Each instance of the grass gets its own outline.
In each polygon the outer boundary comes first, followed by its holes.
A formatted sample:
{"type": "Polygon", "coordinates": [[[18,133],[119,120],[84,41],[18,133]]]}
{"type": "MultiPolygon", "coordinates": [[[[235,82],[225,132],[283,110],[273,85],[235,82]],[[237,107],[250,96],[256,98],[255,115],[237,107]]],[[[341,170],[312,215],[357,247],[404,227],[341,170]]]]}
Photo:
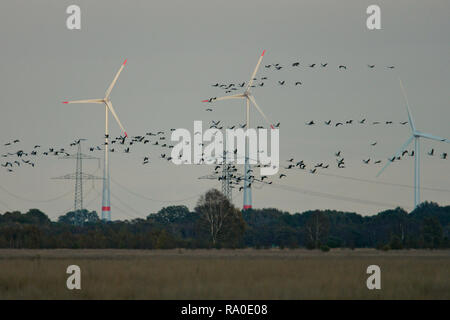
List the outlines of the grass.
{"type": "Polygon", "coordinates": [[[320,251],[296,250],[257,250],[251,249],[233,250],[62,250],[0,250],[0,299],[450,299],[450,251],[405,250],[383,252],[369,249],[320,251]],[[81,267],[81,290],[67,290],[66,285],[66,267],[72,263],[81,267]],[[366,286],[366,267],[372,264],[380,265],[382,290],[368,290],[366,286]]]}

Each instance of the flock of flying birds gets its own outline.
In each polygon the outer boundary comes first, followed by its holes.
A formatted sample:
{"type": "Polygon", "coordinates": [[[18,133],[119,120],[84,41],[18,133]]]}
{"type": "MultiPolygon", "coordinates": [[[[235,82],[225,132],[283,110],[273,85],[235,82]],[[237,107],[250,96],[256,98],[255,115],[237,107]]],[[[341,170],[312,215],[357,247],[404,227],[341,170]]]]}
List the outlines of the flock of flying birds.
{"type": "MultiPolygon", "coordinates": [[[[167,141],[171,138],[165,136],[176,129],[172,128],[165,131],[148,132],[142,135],[138,135],[130,137],[119,136],[111,139],[108,147],[104,141],[103,145],[89,146],[89,152],[104,151],[105,146],[109,148],[109,152],[122,153],[127,154],[132,153],[134,148],[138,145],[146,145],[153,148],[158,148],[157,154],[159,159],[168,161],[172,161],[171,150],[174,146],[167,141]]],[[[58,156],[63,157],[73,155],[65,148],[49,147],[45,149],[39,145],[35,145],[30,151],[24,151],[20,146],[20,139],[15,139],[3,145],[8,151],[0,156],[4,159],[1,165],[6,171],[11,173],[20,168],[26,166],[35,167],[36,161],[39,157],[45,157],[58,156]],[[13,151],[14,146],[17,150],[13,151]]],[[[250,168],[248,173],[248,185],[256,184],[272,184],[275,178],[282,179],[288,176],[288,171],[296,169],[308,171],[312,174],[329,168],[330,164],[323,161],[307,163],[305,160],[297,160],[291,158],[285,160],[286,165],[281,165],[277,176],[270,176],[259,175],[250,168]]],[[[238,168],[234,165],[230,164],[228,168],[228,178],[232,187],[242,191],[245,178],[244,174],[240,174],[238,168]]],[[[221,130],[225,128],[233,129],[238,127],[245,128],[246,124],[238,124],[230,126],[225,126],[221,120],[211,120],[209,128],[215,128],[221,130]]],[[[335,166],[339,169],[347,168],[342,150],[334,152],[335,162],[335,166]]],[[[402,154],[395,158],[389,158],[388,161],[398,161],[408,157],[414,157],[414,150],[404,150],[402,154]]],[[[219,181],[224,180],[223,169],[223,165],[216,164],[214,169],[214,173],[219,181]]],[[[368,158],[362,160],[363,165],[374,164],[379,164],[383,161],[368,158]]],[[[142,161],[142,165],[149,165],[151,158],[149,154],[143,156],[142,161]]],[[[74,147],[78,145],[82,139],[78,139],[70,143],[69,147],[75,151],[74,147]]],[[[428,156],[433,156],[437,155],[435,149],[428,150],[428,156]]],[[[440,158],[446,160],[448,156],[447,152],[441,152],[440,158]]],[[[209,159],[205,159],[203,153],[199,165],[203,164],[209,159]]],[[[348,119],[345,123],[348,125],[354,122],[348,119]]],[[[324,121],[325,125],[331,125],[331,121],[324,121]]],[[[373,147],[377,145],[376,140],[370,144],[373,147]]],[[[252,167],[259,168],[264,165],[258,164],[252,167]]],[[[360,124],[366,123],[364,119],[359,121],[360,124]]],[[[236,155],[238,150],[236,149],[232,152],[236,155]]],[[[385,124],[392,124],[392,122],[386,121],[385,124]]],[[[307,125],[313,125],[311,120],[307,125]]],[[[280,122],[274,126],[280,127],[280,122]]],[[[182,153],[177,156],[182,159],[182,153]]],[[[399,122],[403,125],[408,122],[399,122]]],[[[193,134],[200,134],[200,132],[196,132],[193,134]]],[[[204,142],[200,144],[204,147],[204,142]]]]}
{"type": "MultiPolygon", "coordinates": [[[[288,170],[295,169],[308,170],[312,174],[316,173],[320,170],[327,169],[331,165],[321,162],[310,164],[306,164],[304,160],[296,161],[292,158],[287,160],[288,164],[283,169],[288,170]]],[[[322,122],[325,126],[335,127],[352,125],[358,123],[359,125],[370,124],[366,118],[358,120],[350,119],[342,121],[338,121],[326,120],[322,122]]],[[[228,83],[223,83],[215,82],[212,86],[223,90],[227,93],[231,93],[245,87],[246,82],[228,83]]],[[[284,65],[277,63],[265,65],[265,70],[271,70],[278,71],[289,68],[301,68],[300,62],[297,61],[290,64],[284,65]]],[[[337,168],[342,169],[346,167],[344,159],[340,150],[335,153],[337,168]]],[[[273,183],[266,180],[268,176],[263,176],[258,179],[254,176],[253,171],[249,173],[250,186],[253,182],[268,183],[273,183]]],[[[252,78],[257,82],[250,87],[264,87],[269,79],[267,75],[259,78],[252,78]]],[[[229,177],[233,183],[238,184],[243,180],[243,176],[238,174],[235,167],[231,167],[234,173],[229,177]]],[[[303,67],[311,69],[317,68],[321,69],[330,68],[330,64],[326,63],[317,63],[307,64],[303,67]]],[[[401,156],[387,159],[392,162],[400,160],[407,156],[414,157],[414,151],[404,150],[401,156]]],[[[372,121],[371,125],[393,125],[394,121],[388,120],[386,121],[372,121]]],[[[383,160],[375,160],[370,158],[366,158],[361,160],[366,165],[370,163],[376,164],[380,164],[383,160]]],[[[216,166],[214,173],[218,176],[218,180],[224,179],[219,173],[220,166],[216,166]]],[[[313,126],[318,124],[313,119],[304,123],[308,126],[313,126]]],[[[284,80],[278,80],[277,83],[280,87],[289,84],[284,80]]],[[[348,67],[342,64],[337,66],[338,70],[346,71],[348,67]]],[[[298,80],[293,82],[293,86],[300,86],[304,83],[298,80]]],[[[278,174],[278,178],[281,179],[287,176],[286,172],[278,174]]],[[[367,69],[376,69],[375,64],[368,64],[367,69]]],[[[213,103],[217,98],[213,97],[208,99],[208,103],[213,103]]],[[[447,160],[447,153],[443,152],[440,157],[447,160]]],[[[434,155],[434,149],[431,149],[428,153],[429,157],[434,155]]],[[[383,68],[391,70],[396,67],[391,65],[383,68]]],[[[400,121],[399,125],[406,125],[409,121],[400,121]]],[[[213,107],[209,107],[204,111],[213,112],[213,107]]],[[[378,145],[376,141],[373,141],[370,146],[378,145]]],[[[245,124],[241,124],[239,128],[245,128],[245,124]]],[[[279,127],[281,123],[277,123],[275,127],[279,127]]],[[[222,125],[217,129],[223,129],[222,125]]],[[[230,129],[232,129],[236,126],[231,126],[230,129]]],[[[262,128],[260,125],[256,128],[262,128]]],[[[242,190],[241,186],[238,190],[242,190]]]]}
{"type": "MultiPolygon", "coordinates": [[[[160,158],[169,161],[173,159],[169,156],[170,150],[174,146],[166,141],[165,131],[159,131],[155,132],[148,132],[143,135],[138,135],[128,138],[124,136],[120,136],[110,139],[108,147],[105,142],[101,145],[89,146],[89,152],[104,151],[105,146],[109,148],[109,152],[116,153],[123,153],[128,154],[132,152],[133,147],[139,144],[159,147],[160,158]]],[[[73,155],[76,152],[69,153],[65,147],[61,148],[52,146],[45,149],[39,145],[35,145],[31,151],[24,151],[21,147],[17,150],[13,150],[14,147],[20,145],[20,140],[16,139],[3,145],[8,151],[0,156],[6,161],[1,164],[8,172],[12,173],[23,164],[27,164],[34,168],[38,157],[60,156],[61,157],[73,155]]],[[[77,146],[83,139],[78,139],[69,144],[69,147],[77,146]]],[[[149,156],[144,156],[143,164],[149,164],[149,156]]],[[[173,127],[170,131],[174,131],[173,127]]]]}
{"type": "MultiPolygon", "coordinates": [[[[109,152],[118,153],[129,154],[133,152],[136,146],[141,145],[158,149],[156,158],[161,160],[172,161],[171,149],[175,146],[167,141],[171,140],[169,134],[176,129],[172,128],[171,129],[152,132],[146,132],[145,134],[128,137],[120,136],[110,139],[108,147],[105,141],[102,145],[90,146],[88,152],[93,152],[104,151],[105,146],[109,148],[109,152]]],[[[63,157],[73,155],[76,149],[75,148],[83,139],[76,140],[69,144],[69,148],[50,147],[44,148],[37,144],[29,151],[24,151],[20,146],[21,143],[19,139],[15,139],[3,145],[7,151],[0,156],[3,160],[1,165],[7,172],[12,173],[18,169],[28,166],[34,168],[38,158],[56,156],[63,157]],[[70,154],[69,149],[72,150],[70,154]]],[[[306,163],[306,160],[297,160],[291,158],[284,161],[287,164],[282,164],[279,169],[279,173],[275,176],[262,176],[250,169],[248,173],[248,182],[250,186],[253,184],[272,184],[274,178],[282,179],[288,176],[288,171],[296,169],[308,171],[312,174],[319,173],[320,170],[325,170],[329,168],[331,164],[324,161],[306,163]]],[[[242,191],[245,180],[245,176],[241,174],[236,166],[230,164],[228,168],[228,178],[232,187],[242,191]]],[[[231,126],[227,126],[220,120],[212,120],[208,128],[224,129],[245,128],[246,124],[236,124],[231,126]]],[[[334,153],[336,168],[341,169],[347,168],[342,150],[334,153]]],[[[414,151],[404,150],[402,154],[395,158],[389,158],[388,161],[398,161],[407,157],[414,157],[414,151]]],[[[214,173],[219,181],[224,180],[223,169],[223,165],[216,164],[214,169],[214,173]]],[[[142,157],[142,166],[150,165],[154,159],[149,153],[142,157]]],[[[367,158],[362,160],[362,165],[375,164],[379,164],[383,161],[367,158]]],[[[428,150],[428,156],[434,156],[439,154],[434,149],[428,150]]],[[[199,166],[212,159],[205,159],[203,153],[199,166]]],[[[448,156],[447,152],[441,152],[440,158],[446,160],[448,156]]],[[[353,120],[348,120],[342,123],[348,125],[352,124],[353,120]]],[[[324,125],[331,125],[331,120],[324,121],[324,125]]],[[[254,168],[259,168],[264,165],[259,164],[251,166],[254,168]]],[[[361,124],[367,123],[365,119],[357,121],[361,124]]],[[[376,140],[370,144],[373,147],[377,145],[376,140]]],[[[314,121],[310,121],[306,125],[314,125],[314,121]]],[[[232,152],[236,155],[238,150],[236,149],[232,152]]],[[[386,121],[386,125],[394,122],[386,121]]],[[[280,122],[274,126],[280,127],[280,122]]],[[[177,156],[182,159],[182,153],[177,156]]],[[[405,125],[407,121],[399,123],[405,125]]],[[[200,131],[193,134],[200,134],[200,131]]],[[[205,143],[201,143],[203,147],[205,143]]]]}
{"type": "MultiPolygon", "coordinates": [[[[137,145],[147,145],[159,149],[157,158],[168,161],[172,161],[171,150],[174,146],[168,142],[170,138],[165,135],[175,130],[171,127],[170,131],[147,132],[143,134],[130,137],[120,136],[110,140],[109,145],[104,144],[89,147],[90,152],[102,151],[107,147],[110,152],[130,154],[137,145]]],[[[40,145],[35,145],[32,150],[26,152],[20,148],[12,152],[13,147],[20,144],[18,138],[4,144],[8,151],[0,156],[5,160],[1,164],[10,174],[21,167],[28,166],[35,168],[37,157],[62,156],[68,156],[72,155],[64,148],[50,147],[44,150],[40,145]]],[[[286,166],[280,167],[281,171],[275,178],[282,179],[287,177],[287,171],[295,169],[308,170],[312,174],[329,168],[330,164],[323,161],[314,163],[307,163],[303,160],[295,160],[292,158],[285,160],[286,166]]],[[[332,120],[328,120],[316,122],[312,120],[306,122],[306,126],[314,126],[320,124],[336,127],[357,124],[361,125],[369,124],[366,118],[358,120],[348,119],[348,120],[332,122],[332,120]]],[[[238,188],[242,192],[245,176],[240,174],[236,165],[228,164],[228,178],[232,188],[238,188]]],[[[253,183],[272,184],[268,176],[258,176],[250,168],[247,173],[250,187],[253,183]]],[[[211,86],[225,90],[227,94],[245,87],[245,82],[223,84],[216,83],[211,86]]],[[[210,128],[223,129],[245,128],[246,124],[237,124],[226,127],[221,120],[216,121],[211,120],[210,128]]],[[[289,65],[284,66],[278,63],[265,65],[265,69],[278,71],[287,67],[300,68],[300,62],[295,62],[289,65]]],[[[341,151],[334,152],[336,168],[341,169],[346,168],[345,160],[341,151]]],[[[387,159],[392,162],[400,160],[406,157],[414,157],[414,151],[404,150],[401,156],[387,159]]],[[[214,173],[219,181],[225,178],[222,173],[223,165],[215,165],[214,173]]],[[[305,68],[330,68],[329,63],[311,64],[305,65],[305,68]]],[[[267,75],[253,80],[260,81],[251,87],[263,87],[268,79],[267,75]]],[[[361,160],[365,164],[379,164],[383,161],[369,158],[361,160]]],[[[394,121],[372,121],[371,125],[393,125],[394,121]]],[[[142,158],[142,165],[150,165],[151,156],[147,154],[142,158]]],[[[337,70],[347,71],[347,65],[338,65],[337,70]]],[[[278,80],[278,85],[283,86],[287,85],[286,80],[278,80]]],[[[80,139],[70,143],[70,147],[78,146],[80,139]]],[[[440,159],[447,159],[448,153],[444,152],[440,154],[440,159]]],[[[428,153],[429,157],[435,155],[435,150],[431,149],[428,153]]],[[[294,86],[301,86],[303,81],[295,81],[294,86]]],[[[370,69],[376,68],[373,63],[366,66],[370,69]]],[[[199,164],[205,164],[204,153],[199,164]]],[[[399,125],[406,125],[408,121],[400,121],[399,125]]],[[[371,143],[371,147],[377,145],[376,141],[371,143]]],[[[394,69],[394,66],[386,66],[387,69],[394,69]]],[[[210,98],[208,102],[214,102],[215,98],[210,98]]],[[[257,168],[263,166],[259,164],[252,166],[257,168]]],[[[206,111],[211,112],[213,108],[207,108],[206,111]]],[[[279,128],[280,122],[273,126],[279,128]]],[[[177,157],[182,158],[182,153],[177,157]]],[[[236,148],[233,154],[237,154],[236,148]]],[[[200,133],[195,131],[194,135],[200,133]]],[[[256,128],[263,128],[261,125],[256,128]]]]}
{"type": "MultiPolygon", "coordinates": [[[[231,93],[245,87],[246,83],[245,80],[241,82],[231,83],[219,83],[217,82],[211,85],[213,86],[222,89],[227,93],[231,93]]],[[[290,64],[285,65],[281,65],[280,63],[269,64],[264,66],[266,70],[270,70],[279,71],[283,69],[292,68],[296,69],[301,67],[301,63],[297,61],[290,64]]],[[[269,80],[268,76],[263,76],[259,78],[253,78],[253,80],[258,82],[250,86],[253,88],[258,87],[264,87],[269,80]]],[[[331,68],[328,62],[324,63],[317,63],[307,64],[303,67],[310,69],[320,69],[331,68]]],[[[337,70],[345,71],[348,69],[347,65],[341,64],[337,66],[337,70]]],[[[286,80],[277,80],[277,84],[280,86],[285,86],[289,84],[286,80]]],[[[296,80],[293,83],[294,86],[299,86],[303,85],[303,81],[296,80]]],[[[375,64],[368,64],[367,67],[369,69],[374,69],[376,68],[375,64]]],[[[387,69],[393,69],[396,67],[392,65],[384,67],[387,69]]],[[[208,102],[213,102],[216,98],[210,98],[208,102]]],[[[210,108],[207,108],[206,111],[214,111],[210,108]]]]}
{"type": "MultiPolygon", "coordinates": [[[[264,176],[265,175],[259,176],[251,168],[248,173],[249,186],[256,183],[261,184],[273,184],[273,177],[282,179],[288,176],[288,170],[292,170],[296,169],[308,171],[312,174],[319,173],[319,170],[324,170],[329,168],[330,164],[323,161],[307,163],[305,160],[296,160],[292,158],[285,160],[286,165],[280,166],[278,175],[272,177],[264,176]]],[[[244,182],[244,175],[239,173],[235,165],[231,165],[228,169],[229,173],[227,179],[229,179],[232,188],[237,188],[239,185],[239,191],[243,191],[243,186],[240,184],[244,182]]],[[[346,168],[345,158],[342,151],[339,150],[334,153],[335,165],[338,169],[342,169],[346,168]]],[[[414,157],[414,150],[404,150],[400,156],[386,159],[392,162],[401,160],[407,157],[414,157]]],[[[213,172],[219,182],[226,177],[223,172],[223,165],[216,165],[213,172]]],[[[362,159],[362,165],[368,165],[372,163],[375,165],[381,164],[383,160],[368,158],[362,159]]],[[[213,119],[210,128],[224,129],[226,126],[222,125],[220,120],[215,122],[213,119]]],[[[394,121],[373,121],[373,125],[384,123],[387,125],[392,125],[394,121]]],[[[347,120],[343,122],[336,122],[336,127],[338,123],[349,125],[355,122],[352,120],[347,120]]],[[[442,152],[439,157],[445,160],[448,156],[447,152],[442,152]]],[[[436,154],[434,148],[427,152],[429,156],[435,156],[436,154]]],[[[226,127],[232,129],[236,127],[244,128],[245,124],[226,127]]],[[[368,123],[365,118],[357,121],[360,124],[368,123]]],[[[373,147],[379,144],[376,140],[369,144],[373,147]]],[[[399,125],[406,125],[408,121],[400,121],[399,125]]],[[[323,123],[331,126],[331,120],[328,120],[323,123]]],[[[259,164],[252,167],[260,168],[263,165],[259,164]]],[[[310,121],[306,125],[313,125],[314,121],[310,121]]],[[[278,123],[274,126],[280,127],[280,123],[278,123]]],[[[234,149],[234,154],[236,154],[238,150],[234,149]]]]}
{"type": "MultiPolygon", "coordinates": [[[[278,174],[278,180],[287,177],[287,171],[296,169],[303,170],[309,170],[309,173],[314,174],[319,173],[319,170],[329,169],[330,164],[323,161],[318,162],[306,163],[305,160],[296,160],[293,158],[285,160],[286,165],[279,168],[281,173],[278,174]]],[[[249,183],[250,187],[254,183],[269,184],[273,183],[268,176],[263,176],[256,177],[252,169],[249,169],[249,183]]],[[[234,165],[228,170],[232,173],[229,176],[232,186],[237,185],[244,181],[244,176],[237,173],[237,169],[234,165]]],[[[335,164],[338,169],[342,169],[346,168],[343,152],[340,150],[334,153],[335,160],[335,164]]],[[[386,159],[392,162],[401,160],[407,157],[414,157],[414,150],[409,151],[405,149],[400,156],[386,159]]],[[[224,177],[221,165],[217,165],[214,170],[214,174],[216,174],[219,181],[225,178],[224,177]]],[[[361,160],[366,165],[371,163],[376,164],[382,163],[382,160],[376,160],[369,158],[361,160]]],[[[434,148],[426,153],[430,156],[434,156],[435,152],[434,148]]],[[[448,155],[445,151],[440,156],[441,159],[447,159],[448,155]]],[[[260,163],[254,167],[261,168],[260,163]]],[[[370,145],[375,146],[377,142],[375,142],[370,145]]],[[[242,185],[239,190],[239,191],[243,190],[242,185]]]]}
{"type": "MultiPolygon", "coordinates": [[[[170,141],[170,133],[176,129],[171,127],[169,130],[162,130],[129,137],[121,136],[110,139],[108,147],[105,142],[100,145],[89,146],[89,152],[104,151],[105,146],[109,148],[109,152],[129,154],[133,152],[136,146],[141,145],[158,149],[156,159],[172,161],[171,150],[174,146],[170,141]]],[[[44,148],[37,144],[29,151],[24,151],[21,147],[19,138],[3,144],[7,151],[1,155],[3,160],[1,166],[11,173],[22,167],[29,166],[34,168],[38,157],[45,157],[58,156],[63,157],[73,155],[76,147],[83,139],[78,139],[69,144],[69,149],[74,150],[71,154],[67,148],[52,147],[44,148]]],[[[275,176],[262,176],[250,169],[248,173],[248,184],[272,184],[274,178],[282,179],[288,176],[288,171],[296,169],[308,171],[312,174],[318,173],[329,168],[330,164],[325,161],[313,162],[308,163],[304,160],[296,160],[292,158],[285,160],[279,169],[279,173],[275,176]]],[[[232,187],[242,191],[245,180],[245,176],[241,174],[236,166],[228,164],[228,178],[232,187]]],[[[347,120],[340,122],[333,122],[329,120],[317,123],[313,120],[306,122],[306,125],[311,126],[321,123],[326,126],[334,126],[358,124],[369,124],[366,118],[359,120],[347,120]]],[[[209,127],[221,130],[225,129],[246,128],[246,123],[227,126],[220,120],[211,120],[209,127]]],[[[347,168],[342,151],[336,151],[334,155],[336,168],[341,169],[347,168]]],[[[213,172],[219,181],[224,180],[223,165],[216,164],[213,172]]],[[[402,154],[395,158],[389,158],[388,161],[398,161],[407,157],[414,157],[414,151],[404,150],[402,154]]],[[[367,158],[362,160],[362,165],[381,164],[382,160],[367,158]]],[[[150,165],[154,159],[149,153],[142,157],[142,166],[150,165]]],[[[393,125],[394,121],[373,121],[372,125],[382,124],[393,125]]],[[[432,149],[428,151],[428,156],[434,156],[439,154],[432,149]]],[[[446,160],[448,156],[447,152],[441,152],[440,158],[446,160]]],[[[200,165],[211,159],[204,159],[204,154],[202,154],[200,165]]],[[[379,143],[375,141],[369,144],[374,147],[379,143]]],[[[408,121],[401,121],[399,125],[406,125],[408,121]]],[[[262,164],[256,164],[252,168],[260,168],[262,164]]],[[[281,123],[276,123],[275,127],[279,128],[281,123]]],[[[232,152],[236,155],[238,150],[236,149],[232,152]]],[[[182,153],[177,156],[182,159],[182,153]]],[[[195,136],[201,132],[194,132],[195,136]]]]}
{"type": "MultiPolygon", "coordinates": [[[[337,127],[347,125],[351,125],[357,122],[360,124],[368,124],[367,120],[368,119],[364,118],[363,119],[355,121],[352,119],[332,123],[332,120],[329,120],[323,121],[323,124],[327,126],[332,126],[337,127]]],[[[390,120],[386,121],[372,121],[372,125],[377,125],[381,124],[390,125],[394,124],[394,122],[390,120]]],[[[305,123],[308,126],[312,126],[317,124],[314,120],[310,120],[305,123]]],[[[399,124],[404,125],[405,125],[409,122],[407,121],[400,121],[399,124]]]]}

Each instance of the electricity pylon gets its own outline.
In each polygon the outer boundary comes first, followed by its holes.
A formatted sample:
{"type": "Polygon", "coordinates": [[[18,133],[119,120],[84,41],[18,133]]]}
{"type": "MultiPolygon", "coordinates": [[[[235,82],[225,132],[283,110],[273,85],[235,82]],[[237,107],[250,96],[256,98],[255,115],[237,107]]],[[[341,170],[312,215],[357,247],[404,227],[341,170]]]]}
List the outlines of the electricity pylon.
{"type": "Polygon", "coordinates": [[[222,184],[222,192],[228,200],[232,203],[232,188],[233,178],[236,178],[233,174],[235,171],[232,165],[232,164],[226,162],[226,151],[223,152],[222,166],[222,170],[220,173],[216,172],[212,174],[199,177],[199,179],[219,180],[222,184]]]}
{"type": "Polygon", "coordinates": [[[97,177],[93,175],[84,173],[82,171],[82,159],[95,159],[99,160],[99,158],[83,154],[81,151],[81,141],[86,139],[79,139],[77,142],[78,146],[78,150],[76,155],[71,155],[60,157],[58,159],[76,159],[76,173],[68,174],[61,176],[53,178],[51,179],[56,179],[75,180],[75,188],[74,207],[74,211],[78,211],[83,209],[83,180],[103,180],[103,178],[97,177]]]}

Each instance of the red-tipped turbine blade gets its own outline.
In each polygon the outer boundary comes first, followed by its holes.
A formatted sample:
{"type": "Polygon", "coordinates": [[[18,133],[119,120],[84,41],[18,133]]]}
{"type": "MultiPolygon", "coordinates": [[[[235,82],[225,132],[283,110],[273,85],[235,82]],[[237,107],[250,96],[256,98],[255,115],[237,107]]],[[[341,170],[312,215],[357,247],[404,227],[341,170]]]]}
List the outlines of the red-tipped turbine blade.
{"type": "Polygon", "coordinates": [[[123,63],[122,65],[119,69],[114,78],[112,82],[106,91],[104,100],[105,98],[106,100],[109,96],[119,77],[119,76],[124,68],[127,61],[127,58],[123,63]]]}
{"type": "Polygon", "coordinates": [[[251,77],[250,80],[247,85],[246,90],[250,90],[248,89],[251,88],[252,85],[256,74],[259,68],[261,62],[265,53],[265,51],[264,49],[259,59],[251,77]]]}

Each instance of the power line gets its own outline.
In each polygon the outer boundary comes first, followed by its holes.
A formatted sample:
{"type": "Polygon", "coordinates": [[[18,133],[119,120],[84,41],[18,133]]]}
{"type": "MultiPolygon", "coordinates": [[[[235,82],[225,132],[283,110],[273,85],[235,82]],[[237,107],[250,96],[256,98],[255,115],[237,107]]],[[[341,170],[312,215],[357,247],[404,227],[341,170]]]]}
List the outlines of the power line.
{"type": "Polygon", "coordinates": [[[114,193],[111,193],[112,197],[116,200],[118,201],[127,208],[132,211],[139,216],[136,216],[141,218],[146,215],[143,215],[139,212],[127,204],[122,200],[120,198],[116,197],[114,193]]]}
{"type": "MultiPolygon", "coordinates": [[[[414,189],[414,186],[409,185],[405,184],[394,183],[379,181],[372,180],[359,178],[348,176],[344,176],[335,174],[316,172],[315,175],[320,175],[333,177],[350,180],[369,183],[375,184],[392,186],[399,187],[414,189]]],[[[428,187],[420,187],[420,189],[429,191],[440,192],[446,192],[450,193],[449,189],[436,188],[428,187]]]]}
{"type": "MultiPolygon", "coordinates": [[[[136,216],[132,216],[128,214],[127,214],[126,210],[124,210],[119,206],[116,204],[115,203],[115,208],[116,206],[119,210],[119,212],[120,212],[127,216],[132,218],[136,218],[136,216]]],[[[94,200],[98,199],[101,195],[99,191],[93,187],[93,188],[96,192],[97,193],[97,197],[92,200],[91,203],[94,200]]]]}
{"type": "MultiPolygon", "coordinates": [[[[134,218],[142,218],[142,215],[139,213],[138,212],[139,216],[133,216],[127,213],[127,211],[122,209],[119,205],[118,207],[116,203],[115,206],[116,207],[120,210],[118,211],[129,217],[134,218]]],[[[96,191],[97,195],[96,199],[101,196],[100,192],[96,189],[95,190],[95,186],[93,184],[93,189],[96,191]]],[[[111,194],[113,197],[121,203],[122,203],[126,206],[128,206],[124,203],[118,198],[113,194],[111,194]]],[[[130,207],[130,210],[137,212],[137,211],[130,207]]]]}
{"type": "MultiPolygon", "coordinates": [[[[70,207],[66,209],[61,211],[59,214],[53,215],[47,215],[51,218],[56,218],[64,215],[73,210],[73,207],[70,207]]],[[[94,184],[87,192],[85,196],[89,195],[94,189],[94,184]]],[[[90,203],[91,203],[98,198],[98,196],[91,200],[90,200],[86,206],[90,205],[90,203]]]]}
{"type": "Polygon", "coordinates": [[[162,200],[151,198],[148,197],[141,194],[137,193],[133,191],[111,178],[111,179],[113,182],[124,190],[133,195],[140,198],[151,201],[165,203],[175,203],[193,199],[203,194],[204,192],[185,198],[181,199],[173,200],[162,200]]]}
{"type": "MultiPolygon", "coordinates": [[[[283,189],[288,191],[300,193],[307,195],[323,198],[325,198],[350,202],[368,205],[375,206],[379,206],[389,208],[394,208],[400,206],[397,204],[392,204],[381,202],[350,197],[327,193],[317,191],[309,190],[297,187],[278,184],[271,183],[271,186],[283,189]]],[[[404,208],[411,209],[411,208],[407,206],[403,206],[404,208]]]]}
{"type": "Polygon", "coordinates": [[[141,218],[143,217],[139,217],[131,215],[128,212],[127,214],[127,210],[125,210],[120,206],[116,204],[118,203],[114,204],[114,207],[118,209],[118,211],[124,215],[129,217],[133,219],[140,218],[141,218]]]}
{"type": "Polygon", "coordinates": [[[7,210],[12,211],[12,209],[4,202],[0,200],[0,204],[2,204],[7,210]]]}
{"type": "Polygon", "coordinates": [[[15,194],[7,190],[7,189],[0,185],[0,189],[2,190],[9,195],[15,198],[23,201],[32,202],[43,203],[48,202],[52,202],[60,199],[64,197],[73,192],[73,188],[69,191],[61,195],[54,198],[43,200],[28,199],[21,196],[15,194]]]}

